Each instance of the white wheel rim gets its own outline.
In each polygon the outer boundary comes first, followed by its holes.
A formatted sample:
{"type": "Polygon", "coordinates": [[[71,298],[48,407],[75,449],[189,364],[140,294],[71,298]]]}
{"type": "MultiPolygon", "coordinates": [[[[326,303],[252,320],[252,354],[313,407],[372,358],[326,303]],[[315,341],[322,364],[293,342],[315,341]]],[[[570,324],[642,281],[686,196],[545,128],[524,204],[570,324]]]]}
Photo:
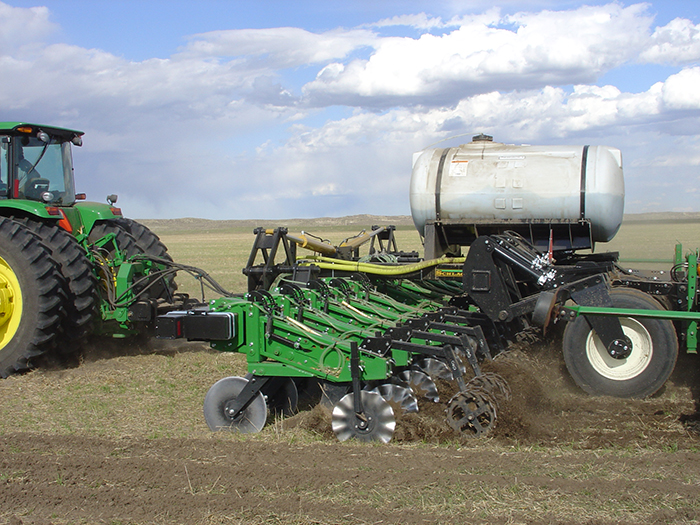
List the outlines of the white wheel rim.
{"type": "Polygon", "coordinates": [[[596,372],[605,378],[618,381],[628,380],[638,376],[646,369],[652,359],[653,351],[653,344],[651,336],[645,327],[638,321],[632,318],[619,318],[624,334],[631,340],[633,347],[632,353],[625,359],[612,358],[598,336],[591,329],[586,342],[586,351],[589,362],[596,372]]]}

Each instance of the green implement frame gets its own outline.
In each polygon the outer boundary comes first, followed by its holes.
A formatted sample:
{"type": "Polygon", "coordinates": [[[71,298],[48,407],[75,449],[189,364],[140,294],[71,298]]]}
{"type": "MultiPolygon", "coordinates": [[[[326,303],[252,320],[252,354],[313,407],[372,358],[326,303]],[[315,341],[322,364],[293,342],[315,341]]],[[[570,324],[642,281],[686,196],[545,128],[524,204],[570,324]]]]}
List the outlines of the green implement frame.
{"type": "Polygon", "coordinates": [[[682,323],[684,332],[687,352],[696,354],[698,347],[698,323],[700,319],[700,312],[697,308],[698,276],[698,252],[693,252],[683,255],[682,245],[678,244],[675,250],[674,269],[685,269],[686,302],[684,310],[663,310],[629,309],[608,307],[573,305],[568,305],[560,307],[557,313],[559,319],[572,320],[579,316],[613,316],[620,317],[665,319],[682,323]]]}

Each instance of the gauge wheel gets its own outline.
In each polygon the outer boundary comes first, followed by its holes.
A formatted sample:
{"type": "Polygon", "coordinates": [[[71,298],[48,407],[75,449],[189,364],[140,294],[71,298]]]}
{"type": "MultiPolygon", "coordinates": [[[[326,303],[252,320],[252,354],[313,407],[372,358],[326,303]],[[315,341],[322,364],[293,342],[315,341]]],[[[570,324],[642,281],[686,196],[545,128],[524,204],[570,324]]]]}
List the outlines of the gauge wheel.
{"type": "MultiPolygon", "coordinates": [[[[662,387],[674,369],[678,353],[678,340],[672,321],[664,319],[657,319],[638,317],[619,317],[623,332],[631,341],[633,346],[631,354],[623,359],[617,359],[610,356],[600,339],[591,328],[584,315],[567,324],[563,337],[563,353],[567,368],[577,385],[591,395],[604,395],[625,398],[643,398],[652,395],[662,387]]],[[[610,296],[614,308],[662,310],[661,304],[652,297],[638,290],[619,287],[611,289],[610,296]]]]}
{"type": "Polygon", "coordinates": [[[263,394],[259,391],[246,408],[234,417],[229,412],[231,404],[236,400],[248,383],[248,379],[240,377],[227,377],[218,381],[210,388],[205,397],[203,409],[206,423],[212,431],[220,431],[225,430],[243,433],[256,433],[261,431],[267,421],[267,406],[263,394]]]}

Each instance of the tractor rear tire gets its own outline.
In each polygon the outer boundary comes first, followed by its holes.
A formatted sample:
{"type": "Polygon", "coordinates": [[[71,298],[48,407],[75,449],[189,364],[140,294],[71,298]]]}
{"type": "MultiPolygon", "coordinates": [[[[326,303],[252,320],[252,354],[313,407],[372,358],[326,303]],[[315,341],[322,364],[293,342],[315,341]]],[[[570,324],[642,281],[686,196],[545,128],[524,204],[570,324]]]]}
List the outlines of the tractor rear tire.
{"type": "MultiPolygon", "coordinates": [[[[662,387],[673,371],[678,353],[678,340],[672,321],[663,319],[619,317],[624,332],[633,342],[633,352],[625,359],[616,359],[610,356],[584,316],[580,316],[568,323],[563,334],[563,353],[567,368],[577,385],[589,394],[611,396],[623,398],[643,398],[652,395],[662,387]]],[[[662,310],[661,304],[652,297],[640,291],[628,288],[618,287],[611,290],[610,295],[614,308],[662,310]]]]}
{"type": "Polygon", "coordinates": [[[59,265],[52,257],[50,249],[41,242],[39,237],[21,224],[10,219],[0,217],[0,375],[4,378],[15,372],[31,368],[31,359],[53,350],[61,329],[63,318],[63,305],[65,301],[65,282],[60,274],[59,265]]]}
{"type": "MultiPolygon", "coordinates": [[[[136,239],[120,224],[116,221],[103,221],[95,223],[88,237],[89,242],[94,243],[111,233],[115,235],[115,242],[120,250],[127,257],[144,253],[142,249],[137,246],[136,239]]],[[[108,252],[111,249],[107,248],[108,252]]],[[[109,257],[113,256],[110,253],[109,257]]]]}
{"type": "MultiPolygon", "coordinates": [[[[136,240],[120,225],[114,221],[104,221],[95,223],[88,236],[88,242],[95,243],[109,234],[114,234],[114,243],[125,258],[144,253],[136,246],[136,240]]],[[[95,267],[98,284],[98,291],[102,296],[102,301],[109,301],[107,290],[111,289],[113,279],[112,270],[100,263],[101,259],[111,261],[114,259],[115,249],[112,243],[109,243],[100,248],[94,248],[96,259],[95,267]],[[103,295],[107,292],[107,296],[103,295]]]]}
{"type": "MultiPolygon", "coordinates": [[[[89,235],[89,241],[93,243],[110,233],[114,233],[116,244],[126,257],[143,254],[154,257],[172,261],[165,247],[154,234],[144,226],[129,219],[118,219],[118,220],[99,222],[94,225],[89,235]],[[134,236],[131,231],[135,232],[139,237],[134,236]]],[[[175,289],[175,285],[170,276],[167,281],[167,288],[163,283],[161,278],[153,277],[159,281],[151,283],[141,297],[145,299],[170,299],[175,289]]]]}
{"type": "MultiPolygon", "coordinates": [[[[117,219],[118,224],[121,226],[134,237],[137,246],[147,255],[162,259],[169,262],[174,261],[167,252],[167,248],[157,235],[144,225],[128,218],[117,219]]],[[[151,297],[170,299],[177,288],[173,276],[166,279],[165,286],[162,281],[152,286],[151,297]]]]}
{"type": "Polygon", "coordinates": [[[62,339],[59,343],[59,352],[66,354],[79,350],[81,342],[90,334],[97,310],[98,298],[96,286],[96,279],[93,272],[93,266],[84,250],[78,243],[75,237],[56,225],[33,220],[26,218],[14,218],[40,237],[43,243],[51,249],[52,256],[60,266],[61,273],[66,282],[66,300],[64,305],[65,315],[62,339]]]}

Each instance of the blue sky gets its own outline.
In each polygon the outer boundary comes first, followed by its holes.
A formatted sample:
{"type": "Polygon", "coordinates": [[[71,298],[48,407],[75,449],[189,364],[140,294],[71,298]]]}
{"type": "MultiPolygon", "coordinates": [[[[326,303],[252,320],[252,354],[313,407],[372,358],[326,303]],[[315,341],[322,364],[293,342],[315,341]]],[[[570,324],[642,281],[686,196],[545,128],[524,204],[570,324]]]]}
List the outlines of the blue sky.
{"type": "Polygon", "coordinates": [[[0,119],[44,122],[85,130],[84,146],[74,151],[78,190],[101,202],[109,192],[120,194],[119,205],[133,218],[174,218],[179,217],[276,219],[360,214],[407,215],[412,153],[441,140],[443,146],[467,142],[471,133],[487,132],[500,142],[539,144],[601,144],[621,148],[625,165],[627,213],[700,210],[696,193],[700,177],[700,1],[644,2],[512,1],[489,3],[470,1],[301,1],[57,0],[42,2],[9,0],[0,4],[0,119]]]}

